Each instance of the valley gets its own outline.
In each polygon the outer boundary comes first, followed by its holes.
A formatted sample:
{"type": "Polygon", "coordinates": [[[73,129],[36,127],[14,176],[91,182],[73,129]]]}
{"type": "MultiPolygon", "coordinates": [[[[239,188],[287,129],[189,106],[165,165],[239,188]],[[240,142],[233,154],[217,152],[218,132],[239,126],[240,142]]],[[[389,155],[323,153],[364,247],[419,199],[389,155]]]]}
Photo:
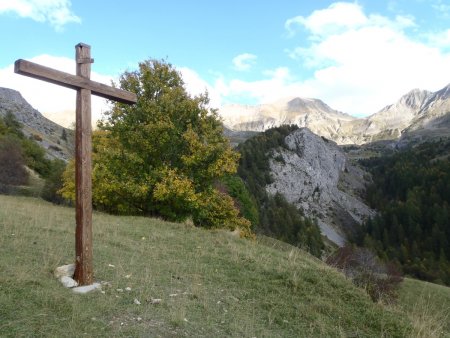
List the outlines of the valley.
{"type": "MultiPolygon", "coordinates": [[[[389,243],[379,234],[368,232],[374,239],[366,244],[361,229],[366,229],[366,222],[382,215],[388,205],[387,201],[382,204],[373,202],[373,184],[381,181],[372,161],[397,156],[408,150],[413,152],[427,142],[445,142],[449,135],[449,123],[450,91],[448,86],[437,92],[414,90],[405,95],[396,103],[365,119],[358,119],[333,110],[320,100],[298,98],[268,106],[261,106],[257,108],[233,106],[233,118],[223,121],[229,125],[234,122],[234,129],[224,127],[224,134],[241,155],[238,174],[243,183],[225,181],[225,190],[238,188],[250,191],[244,202],[242,192],[230,193],[240,206],[242,214],[251,221],[253,230],[258,234],[270,236],[307,250],[320,258],[324,251],[343,246],[358,237],[359,244],[370,247],[381,255],[385,254],[389,243]],[[289,122],[290,127],[276,125],[289,122]],[[373,241],[384,243],[375,245],[373,241]]],[[[23,99],[18,92],[2,89],[0,93],[0,113],[4,116],[11,111],[23,126],[24,134],[45,148],[49,158],[57,157],[67,160],[71,155],[72,142],[70,138],[63,141],[61,135],[67,130],[46,119],[23,99]]],[[[421,273],[427,270],[419,267],[424,257],[417,254],[418,248],[415,253],[415,264],[406,263],[405,259],[390,251],[384,257],[395,260],[416,277],[425,276],[421,273]]],[[[444,261],[448,253],[440,254],[437,249],[432,258],[428,253],[429,266],[434,264],[443,256],[444,261]]],[[[411,252],[414,240],[396,243],[411,252]]],[[[448,159],[448,152],[444,151],[427,160],[448,159]]],[[[447,283],[445,272],[442,277],[422,277],[429,280],[447,283]]],[[[448,240],[445,228],[441,230],[440,236],[448,240]]],[[[57,187],[53,190],[52,200],[60,200],[56,195],[57,187]]],[[[440,198],[448,204],[448,197],[445,193],[440,198]]],[[[443,204],[443,218],[447,209],[443,204]]],[[[423,234],[432,230],[428,229],[421,230],[423,234]]],[[[389,234],[389,223],[386,227],[389,234]]],[[[404,203],[400,200],[394,203],[404,203]]]]}

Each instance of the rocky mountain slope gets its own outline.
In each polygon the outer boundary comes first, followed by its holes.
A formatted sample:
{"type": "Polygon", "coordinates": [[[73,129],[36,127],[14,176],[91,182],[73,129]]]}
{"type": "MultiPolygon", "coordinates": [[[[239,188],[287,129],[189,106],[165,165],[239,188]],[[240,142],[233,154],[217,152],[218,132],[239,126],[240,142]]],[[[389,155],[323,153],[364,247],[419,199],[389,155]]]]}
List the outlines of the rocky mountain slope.
{"type": "Polygon", "coordinates": [[[447,137],[450,135],[450,84],[439,91],[429,94],[418,110],[416,115],[409,125],[404,131],[399,142],[419,142],[424,139],[447,137]]]}
{"type": "MultiPolygon", "coordinates": [[[[236,131],[262,131],[282,125],[289,125],[294,124],[300,127],[306,127],[318,134],[326,137],[332,139],[340,134],[345,135],[351,134],[349,131],[342,132],[342,128],[346,129],[352,122],[356,122],[359,120],[351,116],[332,109],[322,101],[317,99],[296,98],[278,101],[272,104],[265,104],[256,106],[228,105],[220,109],[220,114],[223,116],[225,125],[229,128],[236,131]]],[[[344,143],[354,143],[352,139],[344,139],[340,140],[344,143]]]]}
{"type": "Polygon", "coordinates": [[[73,157],[74,149],[74,141],[73,132],[61,126],[46,118],[38,111],[31,106],[22,96],[19,92],[11,89],[0,87],[0,115],[3,116],[9,112],[13,114],[16,118],[23,126],[23,133],[37,142],[45,148],[49,157],[58,158],[62,159],[66,161],[73,157]]]}
{"type": "Polygon", "coordinates": [[[241,131],[247,130],[256,131],[262,131],[272,127],[288,124],[295,124],[301,127],[306,127],[315,133],[341,144],[362,144],[382,140],[396,140],[406,133],[417,130],[431,134],[438,129],[440,134],[450,132],[450,126],[447,121],[450,110],[450,85],[439,91],[433,92],[415,89],[404,95],[394,104],[385,107],[375,114],[365,118],[356,118],[334,110],[320,100],[314,99],[296,98],[278,101],[277,103],[254,106],[229,105],[222,108],[220,112],[224,119],[225,125],[232,130],[241,131]]]}
{"type": "Polygon", "coordinates": [[[274,182],[265,187],[270,194],[280,193],[291,203],[303,211],[306,216],[316,218],[323,234],[338,245],[343,245],[347,233],[349,233],[365,219],[369,216],[374,215],[374,211],[364,204],[361,197],[370,176],[362,169],[350,163],[345,154],[336,143],[316,135],[306,128],[301,128],[288,135],[285,140],[288,149],[280,148],[275,150],[270,161],[271,173],[274,182]]]}

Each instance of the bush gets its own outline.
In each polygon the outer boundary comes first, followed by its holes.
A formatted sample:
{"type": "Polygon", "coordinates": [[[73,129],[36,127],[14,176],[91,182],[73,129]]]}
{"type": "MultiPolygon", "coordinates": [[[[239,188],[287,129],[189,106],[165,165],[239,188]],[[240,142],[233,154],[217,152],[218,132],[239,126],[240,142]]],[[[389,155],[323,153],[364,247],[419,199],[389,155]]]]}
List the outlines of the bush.
{"type": "Polygon", "coordinates": [[[389,302],[394,301],[397,297],[397,291],[399,283],[404,279],[398,269],[392,264],[384,264],[376,257],[374,253],[367,249],[347,245],[338,249],[334,254],[327,258],[326,263],[342,271],[346,276],[352,280],[355,285],[364,289],[369,295],[374,302],[381,301],[389,302]]]}
{"type": "Polygon", "coordinates": [[[242,216],[251,222],[252,226],[256,227],[259,222],[259,217],[258,208],[255,200],[250,194],[244,183],[240,177],[236,176],[227,176],[222,179],[222,181],[219,185],[218,190],[230,195],[233,199],[242,216]]]}
{"type": "Polygon", "coordinates": [[[66,167],[66,163],[64,161],[56,159],[56,160],[51,161],[51,168],[50,173],[46,179],[45,184],[43,188],[41,193],[41,197],[46,200],[56,204],[63,204],[67,201],[57,192],[62,188],[63,182],[63,174],[66,167]]]}
{"type": "Polygon", "coordinates": [[[22,151],[18,139],[12,136],[7,136],[0,138],[0,184],[7,185],[25,185],[28,181],[28,173],[25,168],[25,163],[24,159],[22,155],[22,151]]]}

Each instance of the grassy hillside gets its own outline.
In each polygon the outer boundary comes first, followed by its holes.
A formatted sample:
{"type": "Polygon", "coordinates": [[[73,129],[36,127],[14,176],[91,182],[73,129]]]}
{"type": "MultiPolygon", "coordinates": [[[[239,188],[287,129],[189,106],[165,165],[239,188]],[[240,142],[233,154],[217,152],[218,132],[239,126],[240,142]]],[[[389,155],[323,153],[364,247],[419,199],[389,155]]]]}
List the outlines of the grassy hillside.
{"type": "Polygon", "coordinates": [[[399,305],[408,315],[413,323],[415,335],[425,337],[450,337],[450,288],[445,286],[430,283],[412,279],[406,278],[402,284],[399,294],[399,305]]]}
{"type": "MultiPolygon", "coordinates": [[[[388,307],[372,303],[364,292],[356,288],[341,275],[310,255],[286,244],[277,245],[240,239],[222,231],[207,231],[184,224],[167,223],[154,219],[131,217],[115,217],[103,214],[94,214],[94,240],[95,280],[108,282],[101,291],[79,296],[64,288],[52,277],[52,270],[60,265],[72,262],[74,253],[74,209],[57,207],[34,198],[0,196],[0,337],[36,336],[59,337],[99,336],[164,337],[310,337],[315,336],[392,337],[416,336],[420,331],[412,325],[412,317],[399,307],[388,307]],[[161,303],[155,305],[151,299],[161,299],[161,303]]],[[[435,335],[450,333],[447,326],[435,335]]]]}

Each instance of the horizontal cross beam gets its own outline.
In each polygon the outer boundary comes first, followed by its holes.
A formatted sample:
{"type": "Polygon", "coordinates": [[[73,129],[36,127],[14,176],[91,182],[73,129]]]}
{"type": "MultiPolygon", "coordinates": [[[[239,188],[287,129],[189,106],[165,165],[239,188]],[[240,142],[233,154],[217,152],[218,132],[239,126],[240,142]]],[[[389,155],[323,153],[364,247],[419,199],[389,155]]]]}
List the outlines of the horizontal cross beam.
{"type": "Polygon", "coordinates": [[[15,61],[15,67],[14,71],[19,74],[24,75],[56,84],[73,89],[86,89],[90,90],[92,94],[108,99],[128,104],[132,104],[137,102],[136,94],[116,88],[85,78],[60,71],[50,68],[28,61],[21,59],[15,61]]]}

